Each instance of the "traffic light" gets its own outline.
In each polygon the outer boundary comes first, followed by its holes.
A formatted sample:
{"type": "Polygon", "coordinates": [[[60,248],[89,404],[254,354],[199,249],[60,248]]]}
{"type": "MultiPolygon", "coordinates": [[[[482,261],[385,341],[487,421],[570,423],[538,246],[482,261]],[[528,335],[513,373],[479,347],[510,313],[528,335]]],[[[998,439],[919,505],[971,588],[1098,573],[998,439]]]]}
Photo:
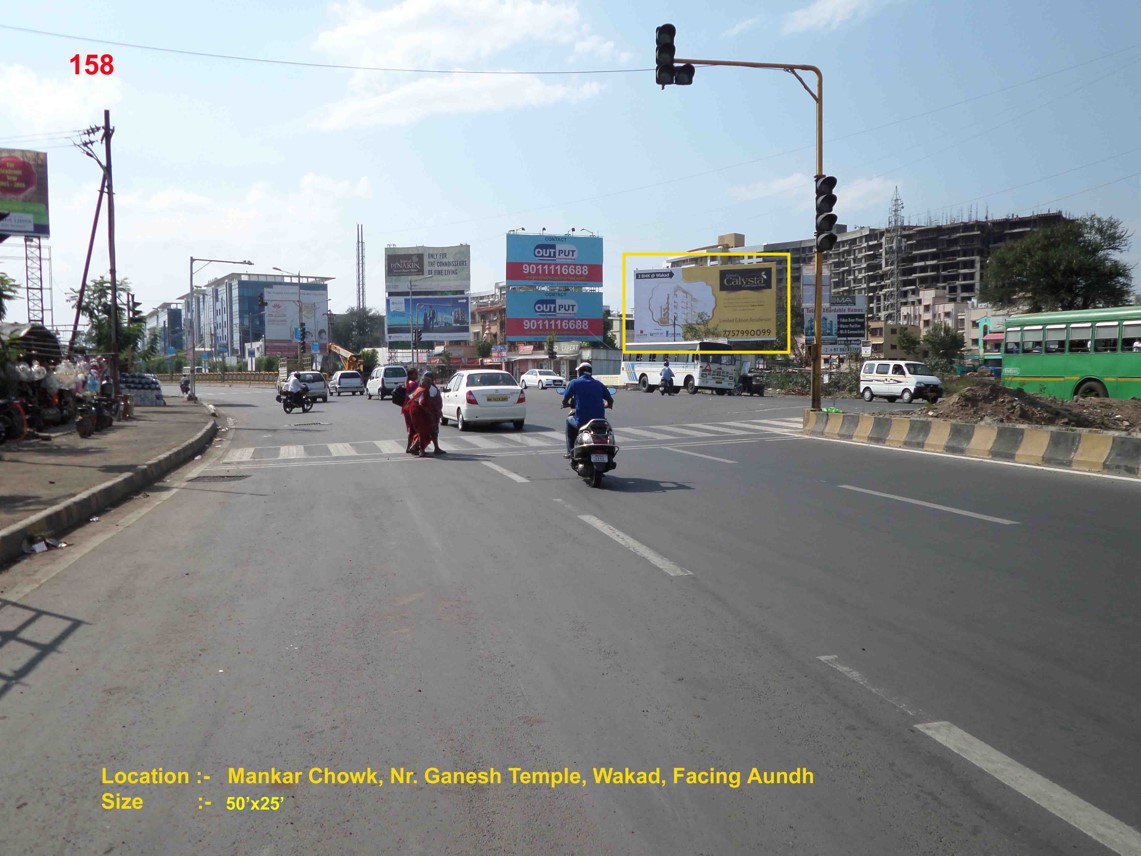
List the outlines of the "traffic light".
{"type": "Polygon", "coordinates": [[[695,74],[694,66],[688,63],[680,66],[674,66],[674,60],[676,49],[674,43],[676,32],[675,26],[667,23],[656,28],[656,83],[661,85],[663,89],[667,85],[691,85],[695,74]]]}
{"type": "Polygon", "coordinates": [[[838,197],[833,193],[837,182],[836,178],[832,176],[817,176],[815,181],[816,241],[816,248],[821,251],[827,252],[835,245],[837,238],[836,234],[832,231],[837,221],[837,215],[832,213],[838,197]]]}
{"type": "Polygon", "coordinates": [[[308,339],[308,334],[306,324],[302,321],[299,327],[299,335],[302,346],[304,346],[308,339]]]}
{"type": "Polygon", "coordinates": [[[259,308],[264,310],[267,306],[267,302],[264,295],[264,292],[259,294],[258,303],[259,308]]]}

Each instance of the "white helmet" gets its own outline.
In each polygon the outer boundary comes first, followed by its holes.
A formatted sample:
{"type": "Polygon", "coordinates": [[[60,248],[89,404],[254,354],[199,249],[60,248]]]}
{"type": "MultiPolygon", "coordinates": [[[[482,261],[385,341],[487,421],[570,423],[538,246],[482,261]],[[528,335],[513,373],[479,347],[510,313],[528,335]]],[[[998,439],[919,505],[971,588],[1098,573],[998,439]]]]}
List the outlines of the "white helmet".
{"type": "Polygon", "coordinates": [[[576,368],[576,372],[580,375],[584,374],[592,374],[592,366],[589,361],[585,361],[579,364],[576,368]]]}

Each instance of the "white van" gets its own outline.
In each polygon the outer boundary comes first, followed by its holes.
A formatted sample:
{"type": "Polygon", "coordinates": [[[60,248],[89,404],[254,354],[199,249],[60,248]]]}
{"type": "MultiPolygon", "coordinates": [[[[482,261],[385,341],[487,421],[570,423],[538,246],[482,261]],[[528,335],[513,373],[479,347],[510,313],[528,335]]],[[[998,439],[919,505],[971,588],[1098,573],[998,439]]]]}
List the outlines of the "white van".
{"type": "Polygon", "coordinates": [[[859,385],[864,401],[872,401],[877,395],[892,403],[898,399],[908,404],[915,398],[923,398],[935,404],[943,394],[943,384],[928,366],[921,362],[905,360],[875,360],[864,362],[861,371],[859,385]]]}
{"type": "Polygon", "coordinates": [[[382,400],[391,396],[393,390],[404,385],[408,379],[408,373],[404,366],[391,364],[375,367],[371,374],[366,386],[367,397],[371,400],[375,395],[382,400]]]}

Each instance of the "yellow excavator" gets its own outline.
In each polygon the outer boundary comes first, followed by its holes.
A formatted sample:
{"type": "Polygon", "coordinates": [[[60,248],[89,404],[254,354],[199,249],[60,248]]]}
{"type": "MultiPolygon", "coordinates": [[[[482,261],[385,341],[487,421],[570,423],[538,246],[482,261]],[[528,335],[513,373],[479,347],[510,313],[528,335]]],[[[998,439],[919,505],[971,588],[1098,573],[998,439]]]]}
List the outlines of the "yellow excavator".
{"type": "Polygon", "coordinates": [[[328,350],[336,355],[340,358],[343,370],[362,372],[363,378],[363,372],[364,362],[362,357],[334,343],[329,343],[328,350]]]}

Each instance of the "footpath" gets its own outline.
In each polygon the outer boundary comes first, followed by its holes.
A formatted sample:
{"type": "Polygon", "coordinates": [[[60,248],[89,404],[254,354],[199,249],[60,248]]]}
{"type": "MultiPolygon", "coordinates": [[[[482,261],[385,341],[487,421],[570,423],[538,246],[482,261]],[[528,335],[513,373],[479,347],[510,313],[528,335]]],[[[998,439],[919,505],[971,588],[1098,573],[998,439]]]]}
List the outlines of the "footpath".
{"type": "Polygon", "coordinates": [[[134,418],[122,421],[83,440],[71,424],[53,429],[51,441],[28,440],[0,445],[0,569],[24,553],[26,542],[47,538],[56,538],[159,480],[208,448],[218,430],[217,419],[199,402],[189,403],[176,393],[167,398],[167,407],[134,408],[134,418]]]}

